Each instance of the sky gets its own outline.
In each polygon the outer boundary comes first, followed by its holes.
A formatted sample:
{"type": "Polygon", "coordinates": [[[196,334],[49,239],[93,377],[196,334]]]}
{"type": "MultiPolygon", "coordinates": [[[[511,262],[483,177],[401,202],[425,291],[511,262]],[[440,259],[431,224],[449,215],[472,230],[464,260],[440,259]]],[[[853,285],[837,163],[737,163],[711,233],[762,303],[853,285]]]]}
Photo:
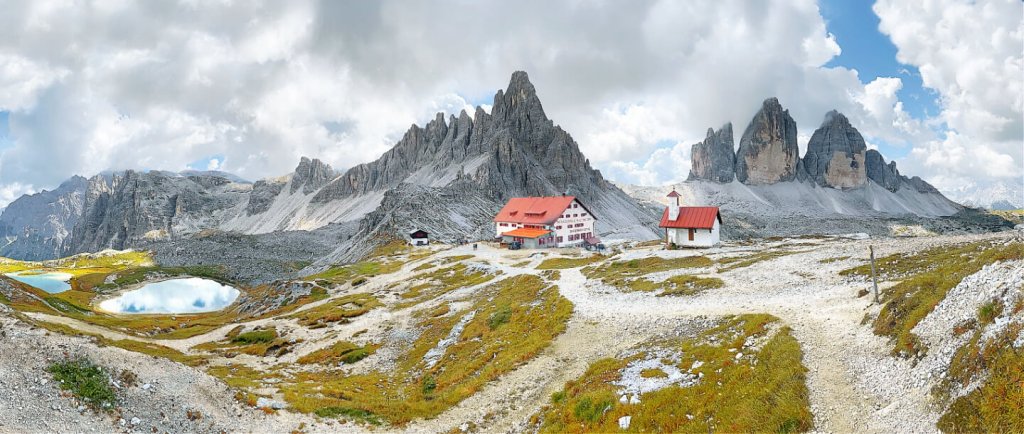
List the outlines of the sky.
{"type": "Polygon", "coordinates": [[[223,170],[252,180],[289,174],[302,156],[318,157],[340,170],[378,158],[413,124],[423,124],[439,112],[452,113],[489,103],[515,70],[527,70],[549,117],[571,133],[593,165],[615,182],[660,186],[687,178],[691,145],[703,139],[707,129],[732,122],[738,138],[764,99],[777,96],[798,123],[801,150],[828,110],[841,110],[876,149],[908,175],[918,175],[956,199],[996,193],[1024,203],[1024,3],[1018,0],[906,2],[902,1],[772,0],[685,2],[666,0],[473,1],[469,0],[401,1],[164,1],[158,2],[47,0],[24,2],[0,0],[0,203],[2,207],[21,194],[53,188],[73,174],[88,176],[110,169],[223,170]]]}

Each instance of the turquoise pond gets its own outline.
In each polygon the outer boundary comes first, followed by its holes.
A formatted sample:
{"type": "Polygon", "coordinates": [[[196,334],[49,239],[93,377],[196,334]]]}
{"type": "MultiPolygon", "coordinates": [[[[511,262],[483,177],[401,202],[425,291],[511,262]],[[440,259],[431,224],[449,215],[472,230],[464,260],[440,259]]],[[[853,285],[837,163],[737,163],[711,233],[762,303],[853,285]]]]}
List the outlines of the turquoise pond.
{"type": "Polygon", "coordinates": [[[238,289],[207,279],[191,277],[175,279],[147,284],[140,288],[126,292],[114,298],[103,301],[99,305],[100,309],[108,312],[128,314],[185,314],[218,311],[232,304],[241,293],[238,289]]]}
{"type": "Polygon", "coordinates": [[[42,290],[48,293],[54,294],[63,292],[71,289],[70,280],[73,276],[69,273],[55,272],[36,273],[30,272],[8,273],[6,276],[10,278],[42,290]]]}

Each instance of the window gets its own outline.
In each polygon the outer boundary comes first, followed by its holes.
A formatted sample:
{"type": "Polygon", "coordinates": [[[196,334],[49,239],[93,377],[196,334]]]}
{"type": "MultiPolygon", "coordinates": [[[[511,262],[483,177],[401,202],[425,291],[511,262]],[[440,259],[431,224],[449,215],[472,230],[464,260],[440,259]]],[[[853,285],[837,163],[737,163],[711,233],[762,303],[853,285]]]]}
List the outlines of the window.
{"type": "Polygon", "coordinates": [[[561,243],[562,242],[564,237],[560,236],[557,237],[557,242],[561,243]]]}

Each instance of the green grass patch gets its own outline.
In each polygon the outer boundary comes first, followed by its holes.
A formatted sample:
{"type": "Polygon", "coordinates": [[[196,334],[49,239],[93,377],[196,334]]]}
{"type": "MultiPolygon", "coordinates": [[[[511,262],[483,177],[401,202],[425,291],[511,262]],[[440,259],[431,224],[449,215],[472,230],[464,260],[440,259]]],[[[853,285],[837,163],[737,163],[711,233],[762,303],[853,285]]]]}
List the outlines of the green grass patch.
{"type": "Polygon", "coordinates": [[[587,266],[607,259],[607,257],[602,255],[592,255],[576,258],[552,258],[544,260],[541,264],[537,266],[537,270],[555,270],[577,268],[587,266]]]}
{"type": "Polygon", "coordinates": [[[839,256],[841,257],[837,257],[827,258],[819,260],[819,263],[824,264],[830,264],[832,263],[844,261],[850,259],[850,256],[839,256]]]}
{"type": "Polygon", "coordinates": [[[325,418],[339,418],[367,423],[373,425],[380,425],[381,423],[379,418],[374,414],[364,410],[342,407],[323,407],[314,412],[317,416],[325,418]]]}
{"type": "Polygon", "coordinates": [[[230,340],[231,343],[246,345],[271,342],[278,337],[275,327],[270,329],[256,330],[238,334],[230,340]]]}
{"type": "Polygon", "coordinates": [[[757,263],[774,259],[785,256],[803,252],[804,251],[782,250],[766,250],[745,256],[723,258],[718,261],[720,265],[718,269],[719,272],[724,272],[742,268],[748,267],[757,263]]]}
{"type": "Polygon", "coordinates": [[[471,268],[465,264],[456,264],[451,266],[414,276],[413,284],[399,296],[404,301],[396,305],[394,309],[405,309],[436,298],[444,294],[463,288],[482,284],[493,280],[500,273],[489,273],[481,269],[471,268]]]}
{"type": "Polygon", "coordinates": [[[117,398],[110,384],[110,377],[105,370],[87,359],[82,358],[58,362],[50,365],[47,369],[58,383],[61,389],[69,391],[83,401],[97,408],[112,409],[116,403],[117,398]]]}
{"type": "MultiPolygon", "coordinates": [[[[813,427],[801,349],[786,327],[770,336],[766,325],[776,320],[769,315],[744,315],[734,317],[695,337],[663,339],[645,344],[637,355],[621,359],[608,358],[595,361],[581,378],[569,382],[562,391],[553,395],[551,404],[544,410],[539,431],[546,433],[581,432],[619,432],[618,418],[632,416],[629,432],[804,432],[813,427]],[[686,387],[674,385],[642,394],[640,404],[620,404],[617,393],[620,387],[614,384],[629,364],[647,357],[645,350],[651,346],[680,351],[682,355],[677,367],[692,374],[704,374],[696,384],[686,387]],[[742,347],[749,337],[766,341],[759,350],[742,347]],[[699,368],[691,369],[696,359],[704,363],[699,368]],[[745,353],[742,359],[735,358],[737,351],[745,353]]],[[[647,378],[661,376],[652,370],[646,373],[647,378]]]]}
{"type": "MultiPolygon", "coordinates": [[[[957,349],[952,359],[946,376],[931,392],[942,402],[948,402],[951,391],[956,387],[962,388],[981,380],[981,385],[967,394],[952,401],[937,423],[939,429],[949,433],[970,432],[1024,432],[1024,349],[1012,347],[1024,327],[1021,323],[1012,323],[999,333],[987,340],[982,339],[986,325],[991,324],[1005,309],[1001,302],[989,302],[980,307],[976,323],[981,325],[973,328],[973,334],[966,344],[957,349]]],[[[1024,306],[1024,299],[1011,309],[1010,315],[1019,314],[1024,306]]]]}
{"type": "Polygon", "coordinates": [[[375,352],[379,346],[373,345],[360,346],[347,341],[342,341],[334,344],[330,347],[315,351],[303,356],[298,359],[298,364],[317,364],[324,365],[353,364],[367,357],[375,352]]]}
{"type": "Polygon", "coordinates": [[[660,288],[660,284],[641,278],[648,274],[685,268],[699,268],[712,266],[713,262],[709,258],[702,256],[688,256],[677,258],[668,259],[657,257],[650,257],[625,261],[616,261],[598,266],[588,266],[581,271],[587,278],[600,280],[604,283],[622,289],[634,291],[653,291],[660,288]]]}
{"type": "Polygon", "coordinates": [[[299,324],[306,327],[321,327],[338,322],[346,322],[353,318],[363,315],[373,309],[383,305],[373,296],[366,293],[357,293],[343,296],[316,307],[289,315],[287,318],[297,319],[299,324]]]}
{"type": "Polygon", "coordinates": [[[259,357],[280,356],[288,353],[293,345],[299,342],[279,336],[275,326],[264,329],[257,329],[246,332],[232,333],[224,340],[217,342],[210,342],[198,345],[192,348],[197,351],[220,352],[229,357],[239,354],[246,354],[259,357]]]}
{"type": "MultiPolygon", "coordinates": [[[[900,280],[898,284],[880,293],[884,305],[873,324],[875,334],[891,337],[895,343],[892,353],[904,357],[920,357],[928,350],[911,330],[932,311],[945,298],[947,293],[966,277],[979,271],[984,266],[998,261],[1019,260],[1024,259],[1024,244],[1017,242],[999,242],[984,241],[959,245],[938,247],[916,254],[895,254],[876,260],[876,268],[882,280],[900,280]]],[[[841,271],[840,275],[870,277],[870,264],[841,271]]]]}
{"type": "MultiPolygon", "coordinates": [[[[396,424],[403,424],[413,419],[435,417],[477,391],[489,382],[529,360],[550,344],[554,337],[563,332],[572,310],[572,304],[559,295],[556,287],[548,285],[537,276],[518,276],[489,285],[472,296],[472,306],[463,312],[439,317],[425,316],[420,319],[421,335],[396,359],[396,368],[386,373],[376,371],[362,374],[352,374],[340,371],[301,372],[280,386],[287,400],[296,411],[322,414],[336,408],[359,410],[396,424]],[[456,338],[432,364],[425,356],[470,312],[476,312],[456,338]],[[509,320],[496,328],[490,328],[490,318],[507,307],[509,320]]],[[[342,413],[339,417],[358,420],[342,413]]]]}

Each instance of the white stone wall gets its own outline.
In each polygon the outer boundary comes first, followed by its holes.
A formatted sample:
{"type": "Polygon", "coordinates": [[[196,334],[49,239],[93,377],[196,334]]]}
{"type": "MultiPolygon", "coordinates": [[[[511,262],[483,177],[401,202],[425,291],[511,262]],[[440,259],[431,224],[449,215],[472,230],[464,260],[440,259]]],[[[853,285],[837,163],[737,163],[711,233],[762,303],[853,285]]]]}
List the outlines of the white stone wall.
{"type": "Polygon", "coordinates": [[[681,247],[711,247],[720,243],[720,224],[716,218],[712,229],[694,229],[694,240],[690,242],[688,234],[689,229],[668,228],[668,242],[673,243],[681,247]]]}

